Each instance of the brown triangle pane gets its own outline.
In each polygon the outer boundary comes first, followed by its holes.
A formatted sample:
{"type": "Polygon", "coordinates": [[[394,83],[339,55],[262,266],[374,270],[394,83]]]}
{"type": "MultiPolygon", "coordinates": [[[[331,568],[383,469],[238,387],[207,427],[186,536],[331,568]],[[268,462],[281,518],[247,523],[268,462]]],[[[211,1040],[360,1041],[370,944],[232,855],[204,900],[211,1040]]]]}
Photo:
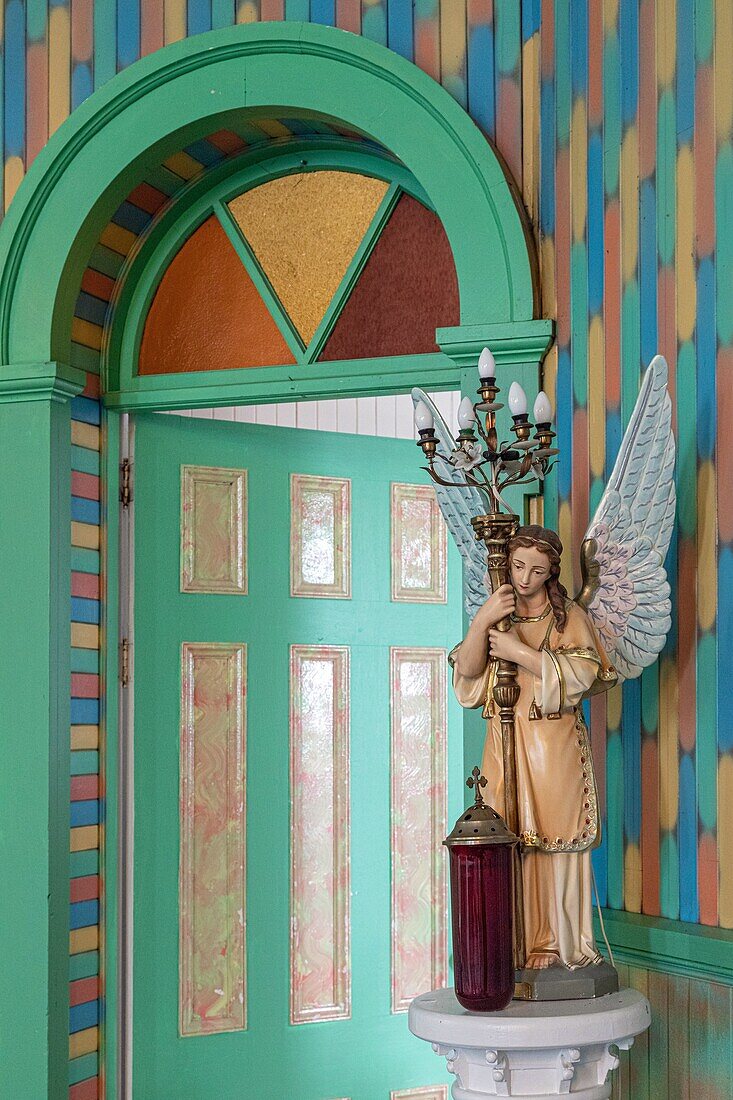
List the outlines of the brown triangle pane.
{"type": "Polygon", "coordinates": [[[412,197],[402,195],[372,252],[319,358],[328,361],[432,352],[439,350],[435,342],[435,328],[459,324],[459,295],[454,262],[448,239],[437,216],[412,197]]]}
{"type": "Polygon", "coordinates": [[[294,358],[281,333],[217,219],[213,215],[187,240],[171,262],[158,287],[147,316],[140,350],[138,373],[143,375],[243,368],[295,363],[294,358]]]}

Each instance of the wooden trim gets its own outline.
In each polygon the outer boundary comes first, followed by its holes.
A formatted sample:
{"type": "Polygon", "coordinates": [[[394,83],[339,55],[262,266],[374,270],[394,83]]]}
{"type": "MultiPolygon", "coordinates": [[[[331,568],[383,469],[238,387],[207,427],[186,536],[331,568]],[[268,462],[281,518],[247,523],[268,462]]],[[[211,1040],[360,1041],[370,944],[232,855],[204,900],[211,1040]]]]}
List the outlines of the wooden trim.
{"type": "MultiPolygon", "coordinates": [[[[616,961],[658,972],[681,975],[733,985],[733,931],[603,908],[604,925],[616,961]]],[[[596,916],[596,939],[602,944],[600,924],[596,916]]]]}

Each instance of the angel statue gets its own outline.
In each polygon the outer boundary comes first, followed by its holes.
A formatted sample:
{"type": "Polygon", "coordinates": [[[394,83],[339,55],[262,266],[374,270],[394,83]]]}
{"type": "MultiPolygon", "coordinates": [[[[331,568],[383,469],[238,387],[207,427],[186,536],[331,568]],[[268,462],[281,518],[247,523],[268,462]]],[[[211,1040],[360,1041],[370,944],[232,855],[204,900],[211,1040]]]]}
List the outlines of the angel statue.
{"type": "MultiPolygon", "coordinates": [[[[435,421],[436,447],[431,465],[440,507],[464,559],[469,631],[449,656],[457,698],[464,708],[482,707],[487,723],[482,770],[488,781],[484,797],[501,813],[505,803],[505,763],[500,716],[493,692],[500,661],[514,663],[519,690],[514,710],[514,758],[517,830],[521,843],[521,872],[525,967],[534,971],[550,967],[579,968],[603,962],[593,936],[590,850],[600,842],[599,810],[589,735],[581,708],[584,698],[637,675],[661,653],[670,625],[670,591],[663,565],[670,539],[675,511],[674,467],[675,457],[665,359],[658,355],[647,370],[608,485],[581,546],[582,591],[572,600],[559,579],[562,545],[557,533],[537,525],[520,526],[507,545],[508,582],[491,589],[486,583],[487,548],[474,536],[470,520],[486,510],[486,493],[477,476],[466,478],[465,465],[451,460],[456,446],[444,421],[423,391],[413,391],[413,400],[425,402],[435,421]]],[[[498,512],[497,491],[489,501],[498,512]]],[[[493,458],[491,475],[501,463],[493,458]]]]}

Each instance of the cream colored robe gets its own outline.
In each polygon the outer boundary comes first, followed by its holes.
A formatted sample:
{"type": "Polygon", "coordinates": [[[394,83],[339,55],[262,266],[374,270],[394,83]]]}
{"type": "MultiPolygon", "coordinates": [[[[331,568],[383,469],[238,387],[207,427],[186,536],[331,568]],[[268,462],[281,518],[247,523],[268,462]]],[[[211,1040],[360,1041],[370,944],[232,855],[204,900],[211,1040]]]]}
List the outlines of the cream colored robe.
{"type": "MultiPolygon", "coordinates": [[[[531,619],[515,618],[514,629],[524,643],[543,653],[540,678],[518,666],[520,696],[515,712],[515,728],[519,826],[523,847],[522,864],[527,966],[542,966],[561,963],[572,968],[600,961],[592,931],[590,848],[599,842],[599,816],[589,737],[580,706],[583,697],[595,686],[614,683],[615,677],[585,611],[569,600],[565,630],[559,634],[550,607],[542,616],[531,619]]],[[[489,782],[483,796],[502,816],[505,812],[501,728],[491,697],[494,667],[491,663],[476,677],[462,676],[454,664],[460,645],[448,657],[454,669],[453,685],[460,704],[470,708],[484,706],[484,716],[489,718],[481,770],[489,782]]]]}

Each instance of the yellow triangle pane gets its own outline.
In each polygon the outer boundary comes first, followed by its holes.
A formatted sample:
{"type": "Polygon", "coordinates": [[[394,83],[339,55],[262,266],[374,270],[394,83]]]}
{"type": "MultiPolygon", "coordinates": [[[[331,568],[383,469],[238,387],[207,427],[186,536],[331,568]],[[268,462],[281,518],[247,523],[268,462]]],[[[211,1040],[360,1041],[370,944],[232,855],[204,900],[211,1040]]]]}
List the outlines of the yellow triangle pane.
{"type": "Polygon", "coordinates": [[[347,270],[387,190],[386,182],[369,177],[341,171],[316,171],[285,176],[262,185],[232,200],[228,206],[306,347],[310,341],[347,270]]]}

